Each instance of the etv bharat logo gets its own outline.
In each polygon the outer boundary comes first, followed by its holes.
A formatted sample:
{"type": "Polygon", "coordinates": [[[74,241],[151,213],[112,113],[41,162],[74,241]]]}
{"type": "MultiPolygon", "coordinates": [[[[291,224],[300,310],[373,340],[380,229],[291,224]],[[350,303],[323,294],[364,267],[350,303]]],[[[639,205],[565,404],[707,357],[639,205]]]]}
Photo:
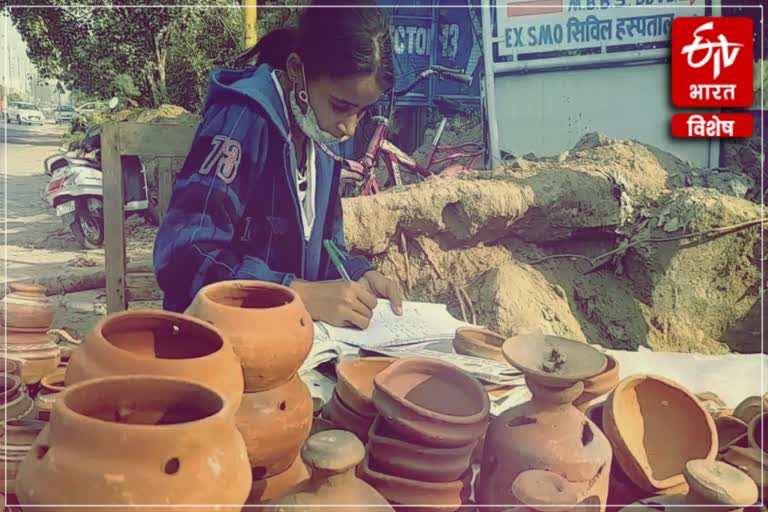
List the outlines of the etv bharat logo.
{"type": "Polygon", "coordinates": [[[710,21],[699,26],[693,33],[694,39],[692,43],[685,46],[681,49],[682,54],[687,56],[687,62],[690,67],[697,69],[707,65],[712,59],[713,63],[713,79],[717,79],[721,73],[722,69],[726,69],[733,65],[735,62],[740,50],[745,45],[738,43],[732,43],[722,34],[717,34],[717,42],[713,42],[704,36],[700,35],[701,32],[713,31],[714,27],[714,23],[710,21]],[[694,60],[696,53],[707,51],[698,61],[694,60]]]}

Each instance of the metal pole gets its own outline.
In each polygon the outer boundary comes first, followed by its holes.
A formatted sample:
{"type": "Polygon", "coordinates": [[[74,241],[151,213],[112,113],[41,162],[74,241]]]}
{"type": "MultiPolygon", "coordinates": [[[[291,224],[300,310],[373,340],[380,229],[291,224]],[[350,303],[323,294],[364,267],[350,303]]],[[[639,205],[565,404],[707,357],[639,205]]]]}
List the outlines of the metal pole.
{"type": "Polygon", "coordinates": [[[256,44],[258,39],[257,28],[257,0],[241,0],[242,4],[244,20],[244,46],[246,50],[252,48],[256,44]]]}
{"type": "Polygon", "coordinates": [[[488,127],[488,139],[489,153],[491,161],[489,167],[492,168],[501,161],[498,134],[498,127],[495,104],[495,93],[493,51],[493,29],[491,17],[491,4],[480,6],[482,14],[482,31],[483,55],[485,82],[485,96],[488,127]]]}

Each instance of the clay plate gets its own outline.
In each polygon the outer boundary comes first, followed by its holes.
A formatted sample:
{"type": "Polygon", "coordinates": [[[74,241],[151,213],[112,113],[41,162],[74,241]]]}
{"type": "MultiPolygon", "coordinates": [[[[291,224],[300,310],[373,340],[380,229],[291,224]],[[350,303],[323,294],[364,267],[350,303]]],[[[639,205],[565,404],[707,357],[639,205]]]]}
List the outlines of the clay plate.
{"type": "Polygon", "coordinates": [[[502,347],[503,355],[511,365],[519,369],[543,385],[557,387],[568,387],[576,381],[588,379],[599,375],[606,369],[608,362],[606,356],[595,348],[585,343],[555,336],[535,334],[527,334],[517,336],[507,339],[502,347]]]}
{"type": "Polygon", "coordinates": [[[374,377],[393,362],[395,358],[383,357],[368,357],[366,358],[350,358],[341,360],[336,366],[337,381],[336,392],[345,405],[361,415],[373,418],[379,413],[373,403],[374,377]]]}
{"type": "Polygon", "coordinates": [[[489,330],[475,327],[462,327],[457,329],[453,343],[454,350],[458,354],[505,362],[501,349],[505,340],[504,336],[489,330]]]}

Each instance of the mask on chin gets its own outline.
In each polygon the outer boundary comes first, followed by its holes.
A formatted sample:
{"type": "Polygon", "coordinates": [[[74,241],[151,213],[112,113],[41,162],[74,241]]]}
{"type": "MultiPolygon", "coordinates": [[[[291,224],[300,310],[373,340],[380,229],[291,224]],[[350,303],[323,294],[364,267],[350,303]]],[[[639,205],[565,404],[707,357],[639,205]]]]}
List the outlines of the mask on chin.
{"type": "Polygon", "coordinates": [[[338,144],[344,142],[350,138],[347,136],[337,137],[325,131],[319,126],[316,115],[311,106],[308,98],[306,80],[302,63],[302,76],[304,83],[304,89],[297,94],[295,84],[293,86],[289,98],[291,110],[295,120],[303,133],[317,144],[338,144]],[[304,103],[306,107],[306,113],[302,112],[297,101],[304,103]]]}

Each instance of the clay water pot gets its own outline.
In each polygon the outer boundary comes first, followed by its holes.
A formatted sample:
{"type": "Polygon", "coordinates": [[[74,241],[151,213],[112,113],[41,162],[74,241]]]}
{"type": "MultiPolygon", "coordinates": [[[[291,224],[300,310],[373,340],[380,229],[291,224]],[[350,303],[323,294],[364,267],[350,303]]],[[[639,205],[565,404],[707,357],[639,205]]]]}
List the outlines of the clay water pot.
{"type": "Polygon", "coordinates": [[[374,377],[373,400],[382,417],[403,440],[432,447],[459,447],[477,441],[487,429],[490,406],[490,401],[487,392],[475,378],[452,365],[437,359],[425,358],[407,358],[398,360],[374,377]]]}
{"type": "Polygon", "coordinates": [[[379,492],[366,482],[357,478],[355,468],[364,458],[364,447],[358,438],[349,432],[338,430],[331,430],[312,435],[302,450],[302,459],[310,467],[311,477],[297,486],[286,496],[274,502],[267,510],[271,512],[334,512],[344,507],[358,506],[362,510],[380,512],[391,512],[393,509],[379,492]]]}
{"type": "Polygon", "coordinates": [[[310,433],[313,417],[313,405],[311,396],[307,387],[297,374],[292,379],[270,390],[243,394],[242,402],[236,414],[236,423],[247,445],[248,455],[255,479],[264,479],[285,472],[298,457],[302,446],[310,433]]]}
{"type": "Polygon", "coordinates": [[[281,498],[302,482],[308,479],[310,475],[307,467],[299,454],[287,470],[271,477],[263,478],[254,477],[250,494],[246,502],[247,505],[261,505],[281,498]]]}
{"type": "Polygon", "coordinates": [[[55,309],[54,305],[46,295],[46,290],[43,286],[15,283],[9,283],[10,292],[0,302],[0,323],[19,332],[26,331],[26,332],[45,331],[49,329],[54,319],[55,309]]]}
{"type": "Polygon", "coordinates": [[[713,419],[691,393],[668,379],[651,375],[634,375],[623,380],[607,398],[603,412],[603,428],[613,447],[617,461],[630,479],[647,492],[653,492],[684,483],[683,471],[687,461],[697,459],[714,460],[718,447],[717,431],[713,419]]]}
{"type": "Polygon", "coordinates": [[[503,362],[506,362],[501,351],[501,347],[505,340],[504,336],[489,330],[475,327],[462,327],[457,329],[454,337],[453,344],[454,351],[458,354],[503,362]]]}
{"type": "Polygon", "coordinates": [[[751,422],[754,417],[768,409],[768,401],[765,396],[750,396],[741,402],[734,410],[733,415],[748,424],[751,422]]]}
{"type": "Polygon", "coordinates": [[[251,392],[271,389],[292,379],[309,353],[313,340],[313,322],[303,303],[294,290],[277,284],[257,281],[223,281],[201,288],[186,313],[214,324],[228,337],[242,365],[246,391],[251,392]]]}
{"type": "Polygon", "coordinates": [[[87,336],[84,342],[73,354],[66,370],[65,383],[70,385],[91,379],[119,375],[151,375],[183,378],[212,388],[223,395],[233,410],[239,406],[243,390],[243,380],[239,362],[230,344],[220,330],[202,321],[185,315],[159,310],[144,309],[121,312],[107,316],[96,325],[87,336]]]}
{"type": "Polygon", "coordinates": [[[723,461],[737,468],[745,473],[755,482],[759,489],[763,501],[768,500],[768,460],[760,450],[754,447],[744,448],[736,446],[731,446],[722,456],[723,461]]]}
{"type": "Polygon", "coordinates": [[[28,393],[26,387],[19,377],[9,374],[0,374],[0,417],[5,421],[18,421],[30,419],[34,419],[36,412],[34,402],[28,393]]]}
{"type": "Polygon", "coordinates": [[[574,401],[574,405],[582,411],[585,411],[588,405],[594,400],[608,393],[615,388],[619,381],[619,365],[615,358],[606,354],[607,364],[605,369],[598,375],[583,380],[584,386],[584,392],[574,401]]]}
{"type": "Polygon", "coordinates": [[[559,512],[568,512],[578,506],[578,497],[576,492],[568,481],[556,473],[544,470],[530,470],[520,473],[513,482],[510,491],[521,507],[517,508],[518,512],[522,512],[526,509],[559,512]]]}
{"type": "Polygon", "coordinates": [[[768,413],[764,412],[754,417],[748,425],[748,440],[749,446],[760,450],[768,456],[768,447],[765,443],[765,432],[768,425],[768,413]]]}
{"type": "Polygon", "coordinates": [[[368,439],[368,432],[373,421],[373,418],[360,415],[343,402],[335,391],[333,396],[323,407],[323,417],[333,423],[336,429],[344,430],[354,433],[364,444],[368,439]]]}
{"type": "Polygon", "coordinates": [[[117,376],[86,381],[67,388],[55,403],[50,422],[39,435],[19,468],[16,483],[16,494],[24,507],[55,504],[62,511],[79,511],[80,505],[99,504],[109,511],[123,510],[125,505],[176,504],[176,510],[191,511],[194,504],[241,506],[245,501],[251,488],[251,475],[245,445],[235,426],[231,410],[225,407],[225,397],[212,389],[193,382],[175,378],[144,376],[117,376]]]}
{"type": "Polygon", "coordinates": [[[605,356],[595,348],[585,343],[552,336],[526,334],[507,339],[502,348],[502,352],[511,365],[525,373],[526,382],[533,396],[530,401],[511,408],[492,420],[486,436],[483,459],[477,482],[476,497],[479,502],[491,505],[502,505],[510,502],[509,490],[515,480],[522,472],[533,469],[552,471],[569,481],[577,493],[578,502],[596,503],[604,510],[607,500],[612,454],[609,442],[597,426],[572,404],[584,391],[583,381],[605,371],[607,363],[605,356]]]}
{"type": "Polygon", "coordinates": [[[472,470],[467,471],[459,480],[451,482],[425,482],[393,475],[385,473],[367,456],[358,467],[358,476],[374,487],[391,504],[397,506],[402,505],[410,508],[415,505],[430,505],[416,508],[425,511],[431,510],[454,511],[459,509],[469,500],[471,493],[472,470]]]}
{"type": "Polygon", "coordinates": [[[748,425],[738,418],[734,416],[721,416],[713,419],[714,421],[718,435],[718,453],[723,453],[732,445],[748,447],[748,425]]]}
{"type": "Polygon", "coordinates": [[[471,460],[477,441],[458,448],[432,448],[406,442],[397,438],[397,434],[381,419],[377,418],[372,425],[368,436],[367,453],[373,464],[380,468],[385,473],[411,479],[427,482],[449,482],[459,480],[471,465],[471,460]]]}
{"type": "Polygon", "coordinates": [[[723,510],[742,510],[744,506],[753,505],[758,499],[758,488],[749,476],[740,470],[725,463],[717,461],[700,459],[690,461],[686,463],[684,472],[685,478],[689,485],[689,491],[686,495],[658,496],[641,500],[630,507],[623,509],[628,512],[632,512],[638,509],[648,511],[666,510],[668,506],[670,511],[681,509],[685,511],[709,510],[714,507],[723,510]]]}
{"type": "Polygon", "coordinates": [[[349,358],[341,360],[336,366],[337,383],[335,390],[342,402],[359,415],[373,418],[379,413],[373,403],[374,377],[393,362],[395,358],[385,357],[366,357],[364,358],[349,358]]]}

